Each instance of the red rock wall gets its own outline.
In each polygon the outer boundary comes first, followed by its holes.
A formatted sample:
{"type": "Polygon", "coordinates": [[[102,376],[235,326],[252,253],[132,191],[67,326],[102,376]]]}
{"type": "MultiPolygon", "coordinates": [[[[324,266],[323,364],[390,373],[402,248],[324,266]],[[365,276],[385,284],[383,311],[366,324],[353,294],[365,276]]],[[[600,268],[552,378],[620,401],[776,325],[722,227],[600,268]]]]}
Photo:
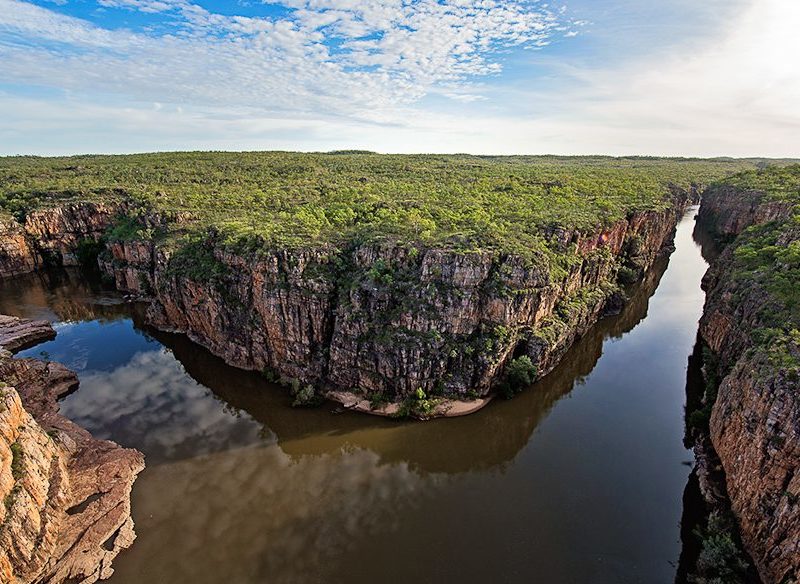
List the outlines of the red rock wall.
{"type": "Polygon", "coordinates": [[[26,236],[24,229],[12,218],[0,220],[0,279],[34,271],[37,264],[34,252],[26,236]]]}
{"type": "Polygon", "coordinates": [[[564,246],[576,253],[576,260],[556,285],[549,281],[547,258],[529,263],[520,258],[489,253],[462,253],[436,248],[415,250],[390,244],[365,244],[338,256],[325,251],[279,251],[254,259],[228,253],[210,243],[217,261],[228,269],[223,282],[200,282],[171,274],[165,252],[138,241],[111,245],[114,260],[108,268],[121,288],[138,293],[144,281],[154,294],[149,322],[162,329],[183,332],[232,364],[247,369],[267,369],[324,389],[383,391],[393,398],[401,398],[420,388],[452,394],[488,393],[514,352],[525,352],[538,364],[540,375],[552,369],[572,342],[601,316],[609,296],[597,287],[613,282],[618,268],[623,261],[640,270],[649,267],[663,248],[669,245],[686,200],[685,194],[670,211],[633,214],[610,229],[588,235],[575,232],[565,233],[564,246]],[[597,290],[555,337],[544,343],[535,334],[561,301],[585,287],[597,290]],[[378,265],[388,266],[386,281],[368,275],[378,265]]]}
{"type": "MultiPolygon", "coordinates": [[[[770,301],[769,294],[759,287],[740,283],[733,274],[732,245],[715,262],[704,279],[707,297],[699,333],[718,358],[722,372],[727,373],[720,384],[710,423],[710,438],[725,471],[727,488],[733,511],[738,521],[743,542],[765,584],[796,582],[800,579],[800,411],[798,381],[790,372],[770,362],[763,350],[752,350],[751,332],[765,325],[760,320],[760,308],[770,301]]],[[[778,203],[763,203],[761,194],[719,187],[703,197],[700,219],[720,234],[733,237],[751,225],[788,217],[789,206],[778,203]]]]}
{"type": "Polygon", "coordinates": [[[0,278],[31,272],[49,262],[67,266],[78,266],[76,251],[81,242],[87,240],[99,241],[120,211],[123,205],[116,203],[104,203],[78,202],[36,211],[27,216],[22,225],[11,217],[0,220],[0,278]]]}
{"type": "MultiPolygon", "coordinates": [[[[139,451],[122,448],[112,442],[94,439],[89,433],[58,414],[57,399],[79,385],[76,375],[61,365],[32,359],[13,359],[4,349],[0,349],[0,380],[4,381],[0,393],[0,498],[4,503],[0,508],[0,582],[61,584],[65,582],[87,584],[109,577],[113,571],[111,562],[121,550],[131,545],[135,536],[130,511],[130,493],[133,482],[145,464],[139,451]]],[[[8,338],[9,320],[19,321],[12,326],[18,331],[20,322],[32,336],[42,338],[53,335],[46,323],[32,323],[11,317],[4,317],[0,335],[3,345],[8,338]]]]}

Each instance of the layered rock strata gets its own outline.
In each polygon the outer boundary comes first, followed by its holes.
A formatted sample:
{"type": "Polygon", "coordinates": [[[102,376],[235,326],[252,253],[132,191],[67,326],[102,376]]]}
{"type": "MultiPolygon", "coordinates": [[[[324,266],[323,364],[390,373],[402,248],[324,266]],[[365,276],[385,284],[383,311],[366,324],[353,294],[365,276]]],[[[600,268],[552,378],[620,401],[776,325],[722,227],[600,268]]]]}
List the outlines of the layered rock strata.
{"type": "MultiPolygon", "coordinates": [[[[108,441],[95,439],[87,432],[59,414],[57,400],[78,387],[78,379],[74,373],[58,363],[12,358],[6,347],[0,357],[0,377],[4,384],[0,392],[0,495],[4,503],[0,508],[0,581],[11,583],[90,583],[109,577],[113,571],[111,562],[121,550],[129,546],[135,537],[130,511],[130,493],[133,482],[144,465],[143,454],[108,441]]],[[[9,342],[8,347],[28,345],[55,335],[49,324],[3,316],[0,320],[0,342],[9,342]]]]}
{"type": "MultiPolygon", "coordinates": [[[[389,241],[357,244],[343,248],[263,249],[253,252],[235,252],[212,230],[189,251],[174,248],[159,239],[108,238],[99,264],[120,289],[150,298],[149,323],[161,329],[182,332],[237,367],[254,370],[352,402],[402,402],[421,389],[426,395],[462,399],[483,399],[491,394],[512,360],[525,356],[532,362],[531,377],[540,377],[553,369],[570,345],[610,309],[618,309],[620,272],[628,282],[639,278],[671,243],[675,225],[693,194],[675,190],[671,207],[663,211],[633,212],[618,222],[590,233],[554,227],[546,235],[552,252],[537,252],[526,258],[492,251],[461,251],[439,247],[413,246],[389,241]]],[[[85,203],[30,214],[23,226],[31,246],[40,256],[55,255],[62,264],[73,263],[79,242],[100,240],[122,206],[85,203]]],[[[138,217],[137,221],[158,225],[165,218],[138,217]]]]}
{"type": "Polygon", "coordinates": [[[121,203],[85,202],[76,202],[30,212],[21,223],[10,217],[0,218],[0,279],[31,272],[45,265],[75,266],[79,264],[78,252],[80,245],[86,242],[96,242],[100,240],[125,206],[121,203]]]}

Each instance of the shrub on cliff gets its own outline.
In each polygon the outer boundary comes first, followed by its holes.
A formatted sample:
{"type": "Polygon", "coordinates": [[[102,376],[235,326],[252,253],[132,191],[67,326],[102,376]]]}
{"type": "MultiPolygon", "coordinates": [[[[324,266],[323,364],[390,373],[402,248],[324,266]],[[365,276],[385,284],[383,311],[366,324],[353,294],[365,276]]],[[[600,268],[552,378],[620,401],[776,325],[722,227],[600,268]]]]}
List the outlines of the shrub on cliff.
{"type": "Polygon", "coordinates": [[[510,398],[529,386],[536,380],[537,374],[537,368],[528,356],[522,356],[512,360],[506,368],[505,376],[498,389],[506,398],[510,398]]]}
{"type": "Polygon", "coordinates": [[[697,573],[689,577],[689,581],[693,584],[740,584],[748,581],[747,575],[748,565],[734,534],[733,521],[717,511],[712,511],[709,516],[706,528],[696,531],[695,535],[700,538],[702,547],[697,563],[697,573]]]}
{"type": "Polygon", "coordinates": [[[618,282],[623,286],[629,286],[633,284],[638,281],[640,275],[639,271],[629,266],[624,266],[619,269],[617,277],[618,282]]]}
{"type": "Polygon", "coordinates": [[[11,471],[13,479],[17,481],[21,479],[24,473],[24,455],[21,444],[18,441],[11,444],[10,448],[12,455],[11,471]]]}
{"type": "Polygon", "coordinates": [[[217,259],[211,245],[200,237],[189,238],[182,242],[170,258],[168,270],[169,274],[188,278],[200,282],[208,282],[218,284],[228,275],[228,267],[217,259]]]}
{"type": "Polygon", "coordinates": [[[93,239],[84,239],[78,243],[76,251],[77,258],[82,268],[94,271],[98,269],[98,255],[105,249],[105,245],[103,241],[96,241],[93,239]]]}
{"type": "Polygon", "coordinates": [[[297,383],[293,383],[291,392],[293,397],[292,407],[314,407],[320,405],[323,400],[322,396],[317,393],[314,387],[310,384],[302,385],[296,380],[293,380],[297,383]]]}

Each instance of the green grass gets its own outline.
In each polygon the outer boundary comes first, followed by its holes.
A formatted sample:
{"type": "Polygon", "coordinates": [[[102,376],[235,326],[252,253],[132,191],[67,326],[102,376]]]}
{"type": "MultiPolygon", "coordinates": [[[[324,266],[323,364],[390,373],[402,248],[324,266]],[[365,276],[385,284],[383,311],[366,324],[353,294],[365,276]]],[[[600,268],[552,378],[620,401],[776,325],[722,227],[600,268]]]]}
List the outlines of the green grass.
{"type": "MultiPolygon", "coordinates": [[[[237,153],[189,152],[112,156],[82,156],[59,158],[17,157],[0,158],[0,210],[22,219],[32,210],[69,201],[131,198],[141,206],[174,218],[180,212],[192,220],[169,228],[174,232],[199,231],[214,227],[222,241],[246,251],[275,247],[342,246],[355,242],[389,239],[421,244],[444,246],[463,251],[494,250],[525,255],[544,250],[549,245],[542,231],[559,225],[587,230],[618,220],[634,210],[663,209],[670,204],[670,185],[684,187],[706,184],[755,165],[755,160],[580,157],[500,157],[457,155],[385,155],[355,152],[308,154],[280,152],[237,153]]],[[[111,235],[122,239],[136,235],[140,228],[129,222],[118,227],[111,235]]]]}

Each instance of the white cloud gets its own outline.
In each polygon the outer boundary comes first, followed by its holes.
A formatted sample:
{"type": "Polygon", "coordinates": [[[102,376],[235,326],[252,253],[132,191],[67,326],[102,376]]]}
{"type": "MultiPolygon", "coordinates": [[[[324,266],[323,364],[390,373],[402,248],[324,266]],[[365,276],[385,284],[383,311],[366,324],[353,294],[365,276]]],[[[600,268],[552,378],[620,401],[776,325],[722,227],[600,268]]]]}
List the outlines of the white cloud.
{"type": "Polygon", "coordinates": [[[185,0],[99,0],[104,7],[125,8],[148,13],[168,13],[177,20],[171,33],[150,34],[108,30],[20,0],[0,0],[0,76],[15,82],[89,92],[108,92],[148,101],[256,107],[263,110],[314,111],[331,114],[366,115],[373,110],[413,102],[442,83],[457,84],[472,76],[498,73],[501,65],[492,59],[498,49],[514,46],[533,46],[545,40],[559,24],[553,12],[524,1],[465,0],[404,2],[397,0],[374,0],[367,2],[282,1],[293,8],[287,16],[273,19],[215,14],[185,0]],[[330,41],[339,43],[335,51],[330,48],[330,41]]]}
{"type": "Polygon", "coordinates": [[[607,148],[619,152],[635,152],[708,154],[800,156],[800,68],[796,65],[800,51],[800,4],[794,0],[754,0],[736,18],[724,24],[717,33],[709,33],[703,45],[682,50],[678,47],[661,54],[648,54],[621,68],[572,72],[582,80],[575,90],[561,97],[569,107],[561,109],[562,117],[573,124],[587,123],[586,135],[604,136],[607,148]]]}
{"type": "MultiPolygon", "coordinates": [[[[64,98],[29,98],[12,94],[0,95],[0,152],[135,151],[165,149],[302,149],[365,148],[391,152],[570,153],[799,156],[800,74],[795,62],[800,50],[800,4],[794,0],[747,0],[747,9],[730,9],[735,17],[718,18],[705,34],[588,68],[581,57],[567,59],[550,52],[527,53],[551,67],[537,78],[499,76],[501,52],[519,44],[531,47],[574,31],[559,14],[525,1],[451,0],[444,5],[434,0],[283,0],[290,12],[277,20],[216,15],[184,0],[102,0],[108,6],[167,14],[169,23],[159,34],[105,29],[19,0],[0,0],[0,76],[7,81],[66,90],[64,98]]],[[[566,42],[583,42],[597,32],[589,30],[566,42]]],[[[509,68],[525,61],[517,56],[509,68]]]]}

